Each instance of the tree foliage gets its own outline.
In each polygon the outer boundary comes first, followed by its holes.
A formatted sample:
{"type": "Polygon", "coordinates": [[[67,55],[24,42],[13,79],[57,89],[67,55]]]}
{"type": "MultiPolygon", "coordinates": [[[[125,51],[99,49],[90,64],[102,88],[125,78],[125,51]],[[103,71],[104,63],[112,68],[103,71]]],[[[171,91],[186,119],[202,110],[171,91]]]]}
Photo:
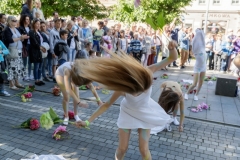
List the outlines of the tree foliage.
{"type": "Polygon", "coordinates": [[[175,17],[179,17],[183,12],[184,14],[184,7],[190,4],[192,0],[141,0],[141,4],[137,9],[134,5],[134,1],[132,0],[119,0],[119,3],[111,8],[111,13],[110,17],[116,20],[127,23],[138,22],[146,22],[146,18],[150,17],[156,22],[158,17],[162,12],[163,14],[164,19],[165,18],[166,23],[170,23],[175,17]]]}
{"type": "MultiPolygon", "coordinates": [[[[108,13],[106,7],[105,7],[97,0],[41,0],[42,4],[42,9],[45,17],[51,17],[53,12],[56,11],[59,13],[60,17],[67,16],[81,16],[89,20],[98,19],[104,18],[108,16],[108,13]]],[[[1,0],[0,7],[0,12],[3,12],[7,14],[14,15],[19,15],[21,11],[21,7],[23,2],[23,0],[1,0]]]]}

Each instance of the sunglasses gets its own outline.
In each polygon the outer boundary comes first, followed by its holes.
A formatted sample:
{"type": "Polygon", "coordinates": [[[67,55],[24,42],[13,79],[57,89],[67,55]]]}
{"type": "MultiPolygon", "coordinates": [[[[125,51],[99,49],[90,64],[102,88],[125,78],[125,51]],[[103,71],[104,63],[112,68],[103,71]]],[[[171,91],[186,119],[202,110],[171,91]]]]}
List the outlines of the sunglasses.
{"type": "Polygon", "coordinates": [[[17,22],[17,20],[10,20],[13,22],[17,22]]]}

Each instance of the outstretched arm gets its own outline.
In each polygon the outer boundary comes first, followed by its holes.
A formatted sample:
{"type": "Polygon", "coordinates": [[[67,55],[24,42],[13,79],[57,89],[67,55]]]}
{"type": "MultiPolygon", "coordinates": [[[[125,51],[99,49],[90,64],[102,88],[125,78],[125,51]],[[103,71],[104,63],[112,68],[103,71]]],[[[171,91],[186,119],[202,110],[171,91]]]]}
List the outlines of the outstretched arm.
{"type": "MultiPolygon", "coordinates": [[[[105,112],[122,94],[123,96],[123,93],[121,92],[114,92],[110,99],[95,111],[88,120],[89,124],[90,123],[105,112]]],[[[81,121],[77,121],[79,122],[76,122],[76,126],[78,127],[87,126],[86,122],[81,121]]]]}
{"type": "Polygon", "coordinates": [[[168,48],[170,52],[169,57],[165,59],[158,63],[151,65],[148,67],[153,73],[161,69],[162,68],[163,68],[169,64],[176,60],[178,55],[176,49],[176,43],[174,41],[170,41],[172,42],[169,42],[168,48]]]}
{"type": "Polygon", "coordinates": [[[182,132],[183,130],[183,126],[184,116],[185,118],[184,113],[184,101],[183,97],[181,97],[180,104],[180,118],[179,131],[182,132]]]}
{"type": "Polygon", "coordinates": [[[96,100],[99,106],[102,105],[102,102],[96,91],[96,90],[93,85],[91,82],[89,86],[90,86],[90,89],[95,97],[96,97],[96,100]]]}

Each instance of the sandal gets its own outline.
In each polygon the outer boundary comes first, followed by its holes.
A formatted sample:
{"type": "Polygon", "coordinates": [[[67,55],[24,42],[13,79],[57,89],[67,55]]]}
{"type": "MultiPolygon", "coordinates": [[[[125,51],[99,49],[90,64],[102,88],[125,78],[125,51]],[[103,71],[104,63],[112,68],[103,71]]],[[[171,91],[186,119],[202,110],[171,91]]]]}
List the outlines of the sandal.
{"type": "Polygon", "coordinates": [[[24,88],[24,85],[20,84],[16,85],[15,86],[19,88],[24,88]]]}
{"type": "Polygon", "coordinates": [[[20,89],[15,86],[10,87],[9,85],[9,88],[14,90],[18,90],[20,89]]]}

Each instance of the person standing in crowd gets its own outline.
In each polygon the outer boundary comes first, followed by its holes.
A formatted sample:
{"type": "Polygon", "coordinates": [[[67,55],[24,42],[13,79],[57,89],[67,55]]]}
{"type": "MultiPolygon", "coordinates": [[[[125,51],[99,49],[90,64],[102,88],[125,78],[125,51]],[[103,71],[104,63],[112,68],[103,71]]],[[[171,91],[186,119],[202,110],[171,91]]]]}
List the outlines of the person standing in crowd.
{"type": "Polygon", "coordinates": [[[145,30],[145,33],[143,34],[145,34],[143,42],[143,44],[145,48],[145,54],[143,51],[144,57],[143,63],[142,61],[143,66],[147,66],[148,58],[151,53],[151,51],[152,39],[147,30],[145,30]]]}
{"type": "Polygon", "coordinates": [[[74,23],[72,30],[77,30],[77,32],[80,27],[78,25],[77,17],[73,16],[72,15],[71,19],[74,23]]]}
{"type": "Polygon", "coordinates": [[[207,55],[206,62],[206,64],[208,60],[209,61],[208,64],[208,68],[209,70],[213,70],[214,68],[214,60],[213,45],[214,40],[213,42],[213,40],[212,33],[208,33],[205,40],[205,50],[207,55]]]}
{"type": "Polygon", "coordinates": [[[230,66],[232,62],[233,58],[234,52],[233,42],[232,42],[236,37],[233,33],[233,29],[229,29],[228,31],[227,40],[227,47],[229,51],[229,55],[227,63],[227,70],[229,73],[230,69],[230,66]]]}
{"type": "Polygon", "coordinates": [[[121,50],[126,53],[127,53],[128,43],[128,42],[125,36],[125,31],[123,30],[120,31],[120,36],[117,43],[118,46],[117,47],[119,51],[121,50]]]}
{"type": "Polygon", "coordinates": [[[188,58],[189,52],[189,38],[191,35],[187,33],[188,30],[185,26],[182,30],[182,33],[181,31],[179,36],[180,50],[180,69],[184,69],[186,67],[184,66],[188,58]]]}
{"type": "MultiPolygon", "coordinates": [[[[52,74],[53,81],[56,82],[55,77],[56,68],[58,64],[58,58],[55,54],[54,51],[54,47],[55,45],[60,39],[59,33],[61,29],[61,19],[55,19],[54,22],[54,27],[50,32],[49,40],[50,44],[50,51],[52,55],[52,65],[53,63],[52,70],[53,73],[52,74]]],[[[58,15],[57,11],[55,14],[55,15],[57,14],[58,15]]]]}
{"type": "Polygon", "coordinates": [[[4,41],[4,42],[6,46],[9,50],[9,55],[14,55],[15,53],[14,54],[16,47],[18,53],[17,57],[9,57],[8,56],[7,61],[8,79],[10,83],[9,84],[9,88],[14,90],[18,90],[18,88],[22,88],[24,87],[23,85],[19,83],[19,79],[25,77],[26,73],[25,69],[23,65],[22,56],[22,41],[29,38],[28,35],[21,35],[19,31],[16,29],[17,23],[16,25],[17,21],[16,17],[12,16],[8,16],[7,22],[7,26],[3,33],[4,41]],[[15,49],[12,51],[10,50],[15,49]]]}
{"type": "Polygon", "coordinates": [[[5,56],[8,54],[9,54],[9,51],[0,39],[0,96],[4,96],[7,97],[11,96],[4,88],[4,81],[8,80],[7,79],[7,75],[5,66],[4,57],[5,56]]]}
{"type": "MultiPolygon", "coordinates": [[[[177,43],[178,43],[178,38],[179,32],[183,27],[183,23],[181,20],[181,27],[179,28],[178,29],[175,25],[177,18],[174,18],[173,22],[170,24],[171,38],[173,40],[177,43]]],[[[176,61],[173,62],[173,67],[178,67],[178,64],[177,66],[176,61]]],[[[178,48],[177,51],[179,52],[178,48]]]]}
{"type": "Polygon", "coordinates": [[[2,41],[3,40],[2,37],[3,30],[4,30],[6,26],[5,22],[6,24],[6,15],[4,13],[0,13],[0,40],[2,41]]]}
{"type": "Polygon", "coordinates": [[[97,56],[100,57],[101,57],[100,44],[101,39],[102,41],[102,36],[104,35],[104,31],[103,29],[104,23],[101,21],[99,21],[98,24],[98,29],[93,30],[93,49],[97,50],[96,51],[97,56]]]}
{"type": "Polygon", "coordinates": [[[142,48],[140,40],[138,39],[138,35],[140,34],[136,33],[134,34],[134,38],[130,43],[130,55],[134,57],[135,59],[141,63],[141,52],[142,48]]]}
{"type": "Polygon", "coordinates": [[[68,36],[67,43],[70,49],[70,52],[68,54],[68,60],[69,62],[73,62],[75,59],[77,48],[78,43],[79,43],[77,30],[73,30],[74,24],[75,23],[71,20],[67,22],[67,26],[68,36]]]}
{"type": "Polygon", "coordinates": [[[198,95],[201,89],[204,79],[206,72],[206,61],[205,40],[205,36],[204,31],[200,29],[196,29],[196,33],[193,39],[193,52],[195,56],[196,60],[196,62],[194,66],[194,78],[193,83],[188,89],[184,96],[185,100],[188,100],[188,95],[197,85],[197,89],[196,92],[194,96],[194,100],[197,101],[198,101],[198,95]]]}
{"type": "MultiPolygon", "coordinates": [[[[48,71],[48,74],[51,75],[52,71],[52,53],[51,55],[50,50],[46,51],[48,52],[47,57],[43,58],[42,69],[42,71],[43,81],[50,82],[50,81],[47,76],[46,73],[46,67],[48,71]]],[[[43,42],[47,43],[50,47],[49,38],[49,32],[47,31],[47,27],[46,22],[42,21],[40,23],[40,31],[42,32],[40,32],[43,39],[43,42]]]]}
{"type": "MultiPolygon", "coordinates": [[[[169,55],[169,50],[168,48],[169,42],[171,39],[171,33],[169,29],[169,25],[168,24],[163,27],[162,40],[162,60],[168,57],[169,55]]],[[[167,70],[166,66],[163,70],[167,70]]],[[[168,67],[170,65],[169,63],[168,67]]]]}
{"type": "MultiPolygon", "coordinates": [[[[34,80],[34,78],[32,74],[31,73],[32,68],[32,64],[29,59],[29,53],[28,55],[29,51],[30,41],[29,39],[25,39],[22,43],[23,45],[23,49],[22,56],[24,68],[26,69],[26,68],[28,64],[28,75],[23,79],[26,81],[34,80]]],[[[18,29],[21,35],[28,35],[29,32],[31,28],[30,25],[30,17],[27,15],[22,15],[20,19],[20,24],[18,29]]]]}
{"type": "Polygon", "coordinates": [[[59,15],[58,12],[54,11],[53,14],[53,20],[55,23],[55,19],[59,19],[59,15]]]}
{"type": "MultiPolygon", "coordinates": [[[[112,33],[110,28],[109,30],[108,28],[107,33],[104,37],[103,35],[103,46],[107,47],[109,50],[112,50],[111,35],[112,33]]],[[[102,51],[103,57],[110,58],[110,55],[106,52],[104,50],[102,51]]]]}
{"type": "Polygon", "coordinates": [[[42,10],[41,9],[41,1],[40,0],[36,0],[35,3],[35,8],[33,8],[33,18],[35,18],[35,19],[39,17],[36,17],[35,13],[38,12],[40,16],[39,18],[43,21],[45,21],[45,18],[42,10]]]}
{"type": "Polygon", "coordinates": [[[58,56],[58,66],[60,66],[68,61],[68,55],[70,51],[70,49],[67,43],[68,33],[66,30],[60,30],[59,34],[60,36],[60,40],[56,43],[54,47],[54,51],[58,50],[57,51],[59,52],[57,56],[58,56]]]}
{"type": "Polygon", "coordinates": [[[47,30],[48,30],[49,33],[52,29],[53,29],[55,24],[53,20],[49,21],[49,26],[47,30]]]}
{"type": "MultiPolygon", "coordinates": [[[[240,54],[240,30],[238,30],[237,33],[236,38],[232,41],[234,49],[235,55],[236,56],[238,56],[239,58],[240,54]]],[[[240,72],[239,68],[234,71],[232,72],[234,72],[234,76],[239,77],[240,76],[240,72]]]]}
{"type": "Polygon", "coordinates": [[[213,50],[215,55],[214,56],[214,70],[216,71],[220,71],[221,67],[220,69],[221,65],[221,56],[223,52],[222,51],[223,47],[225,44],[226,43],[222,40],[222,36],[221,34],[217,34],[217,39],[214,43],[213,46],[213,50]]]}
{"type": "Polygon", "coordinates": [[[40,86],[45,84],[42,80],[41,82],[42,66],[42,52],[46,52],[46,50],[43,46],[42,48],[43,38],[39,31],[40,27],[40,20],[38,19],[34,19],[32,25],[32,30],[29,31],[30,43],[31,44],[29,48],[29,56],[30,62],[34,64],[34,73],[35,85],[36,85],[40,86]]]}
{"type": "Polygon", "coordinates": [[[190,27],[188,28],[189,40],[189,49],[188,60],[189,66],[191,61],[193,55],[192,52],[192,40],[194,37],[194,35],[192,31],[192,27],[190,27]]]}
{"type": "Polygon", "coordinates": [[[105,19],[104,22],[103,31],[104,29],[104,36],[108,34],[107,33],[109,29],[107,26],[108,24],[108,19],[105,19]]]}
{"type": "Polygon", "coordinates": [[[78,37],[80,44],[80,49],[83,50],[85,45],[85,43],[90,42],[92,42],[93,37],[91,29],[88,27],[88,21],[85,19],[83,19],[82,22],[82,28],[79,28],[78,31],[78,37]]]}
{"type": "Polygon", "coordinates": [[[152,39],[153,41],[151,49],[151,53],[152,53],[152,49],[156,49],[154,51],[155,54],[149,54],[151,55],[147,58],[149,59],[148,62],[149,60],[148,65],[149,65],[153,64],[158,61],[158,58],[157,53],[159,56],[159,52],[160,53],[162,49],[161,50],[162,44],[162,40],[161,36],[158,35],[156,31],[154,31],[153,34],[152,39]]]}
{"type": "Polygon", "coordinates": [[[26,0],[25,3],[26,4],[23,4],[22,8],[21,15],[29,15],[27,16],[31,19],[29,20],[33,20],[32,7],[33,9],[33,0],[26,0]]]}
{"type": "Polygon", "coordinates": [[[62,22],[61,28],[62,30],[66,30],[67,28],[67,23],[66,19],[61,19],[61,24],[62,22]]]}

